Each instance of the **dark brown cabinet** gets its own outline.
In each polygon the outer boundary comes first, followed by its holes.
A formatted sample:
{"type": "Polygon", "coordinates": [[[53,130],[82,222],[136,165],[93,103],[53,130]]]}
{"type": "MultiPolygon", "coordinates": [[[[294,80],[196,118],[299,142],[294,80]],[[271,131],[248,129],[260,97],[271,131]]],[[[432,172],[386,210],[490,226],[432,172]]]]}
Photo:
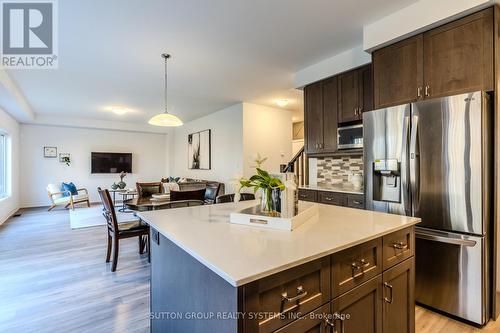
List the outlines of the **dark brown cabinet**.
{"type": "Polygon", "coordinates": [[[415,321],[414,282],[415,278],[414,265],[415,267],[414,256],[384,272],[383,275],[383,286],[384,290],[383,295],[383,333],[413,333],[415,329],[415,321]]]}
{"type": "Polygon", "coordinates": [[[373,81],[374,89],[374,108],[379,108],[416,101],[422,93],[421,88],[423,84],[423,35],[419,35],[381,49],[374,52],[372,56],[374,77],[373,81]]]}
{"type": "Polygon", "coordinates": [[[339,123],[346,122],[354,121],[359,119],[358,113],[359,105],[358,73],[356,70],[344,73],[339,75],[339,123]]]}
{"type": "Polygon", "coordinates": [[[304,97],[305,99],[304,103],[306,112],[305,113],[305,138],[306,150],[308,154],[319,152],[321,151],[319,144],[323,142],[323,103],[322,96],[323,98],[322,83],[318,82],[305,87],[304,97]]]}
{"type": "Polygon", "coordinates": [[[374,108],[380,108],[412,102],[422,99],[452,95],[472,91],[482,90],[489,91],[494,89],[493,66],[494,62],[493,29],[493,8],[489,8],[479,12],[378,50],[373,53],[373,74],[374,108]]]}
{"type": "Polygon", "coordinates": [[[306,153],[310,154],[321,153],[328,153],[335,152],[337,148],[337,124],[338,102],[337,95],[338,91],[337,84],[337,78],[335,77],[315,83],[305,87],[305,135],[306,153]]]}
{"type": "Polygon", "coordinates": [[[320,190],[315,190],[299,188],[298,193],[299,200],[306,201],[316,202],[325,204],[355,208],[360,209],[364,209],[364,198],[363,194],[348,194],[341,192],[328,191],[320,190]]]}
{"type": "Polygon", "coordinates": [[[302,333],[300,332],[309,333],[331,333],[329,325],[330,321],[326,322],[329,317],[331,317],[330,312],[330,302],[315,311],[305,316],[286,326],[279,330],[275,331],[275,333],[302,333]]]}
{"type": "Polygon", "coordinates": [[[339,114],[338,118],[340,123],[356,121],[362,119],[362,112],[369,111],[373,109],[373,93],[372,66],[370,64],[354,70],[339,75],[339,91],[338,95],[339,99],[339,114]]]}
{"type": "Polygon", "coordinates": [[[337,152],[337,132],[338,124],[355,121],[360,121],[362,118],[362,112],[372,110],[373,108],[373,89],[372,66],[370,64],[309,85],[304,88],[305,143],[306,153],[310,155],[324,154],[328,153],[333,154],[337,152]]]}
{"type": "Polygon", "coordinates": [[[494,89],[493,84],[493,54],[493,8],[490,8],[424,33],[423,37],[424,43],[424,97],[439,97],[453,95],[472,91],[483,90],[488,91],[494,89]]]}
{"type": "MultiPolygon", "coordinates": [[[[339,318],[333,331],[342,332],[382,333],[383,318],[382,297],[382,277],[379,275],[360,286],[333,300],[332,305],[333,316],[339,318]]],[[[389,321],[394,318],[388,318],[389,321]]]]}

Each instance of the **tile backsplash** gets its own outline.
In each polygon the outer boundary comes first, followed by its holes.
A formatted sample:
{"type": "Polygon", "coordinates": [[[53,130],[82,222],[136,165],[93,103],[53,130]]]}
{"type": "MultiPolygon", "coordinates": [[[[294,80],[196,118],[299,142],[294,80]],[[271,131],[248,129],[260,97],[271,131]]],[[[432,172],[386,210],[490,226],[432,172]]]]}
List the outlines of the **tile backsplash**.
{"type": "Polygon", "coordinates": [[[348,176],[351,174],[359,174],[363,175],[363,161],[362,156],[337,156],[335,157],[326,157],[317,159],[317,184],[320,185],[325,184],[325,185],[342,182],[348,183],[348,176]]]}

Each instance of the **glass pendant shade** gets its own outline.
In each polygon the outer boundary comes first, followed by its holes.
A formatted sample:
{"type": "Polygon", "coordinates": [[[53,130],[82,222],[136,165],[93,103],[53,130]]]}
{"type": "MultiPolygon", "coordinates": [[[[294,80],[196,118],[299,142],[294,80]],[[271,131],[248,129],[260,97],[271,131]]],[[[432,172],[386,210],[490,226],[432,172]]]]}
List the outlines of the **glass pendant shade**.
{"type": "Polygon", "coordinates": [[[148,123],[155,126],[182,126],[183,122],[176,116],[168,113],[162,113],[154,116],[150,119],[148,123]]]}
{"type": "Polygon", "coordinates": [[[164,59],[165,69],[165,111],[152,117],[148,122],[150,125],[159,126],[171,127],[184,125],[180,118],[174,115],[167,112],[167,61],[170,57],[170,55],[165,53],[161,55],[164,59]]]}

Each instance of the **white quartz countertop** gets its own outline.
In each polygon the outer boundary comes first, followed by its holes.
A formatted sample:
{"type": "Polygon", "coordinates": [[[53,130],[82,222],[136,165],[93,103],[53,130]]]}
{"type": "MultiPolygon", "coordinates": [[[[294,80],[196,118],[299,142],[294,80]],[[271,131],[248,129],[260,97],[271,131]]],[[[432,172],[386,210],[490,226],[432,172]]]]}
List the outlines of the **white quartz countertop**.
{"type": "Polygon", "coordinates": [[[319,218],[306,222],[293,231],[283,231],[233,224],[229,223],[229,216],[232,212],[256,205],[258,201],[245,201],[245,202],[210,205],[142,212],[138,213],[140,217],[163,235],[232,285],[237,287],[281,271],[325,256],[347,248],[418,223],[421,219],[343,207],[319,204],[319,218]]]}
{"type": "Polygon", "coordinates": [[[299,186],[300,189],[317,190],[324,191],[337,192],[351,194],[363,194],[363,188],[357,188],[350,184],[346,183],[342,183],[340,184],[318,185],[305,185],[299,186]]]}

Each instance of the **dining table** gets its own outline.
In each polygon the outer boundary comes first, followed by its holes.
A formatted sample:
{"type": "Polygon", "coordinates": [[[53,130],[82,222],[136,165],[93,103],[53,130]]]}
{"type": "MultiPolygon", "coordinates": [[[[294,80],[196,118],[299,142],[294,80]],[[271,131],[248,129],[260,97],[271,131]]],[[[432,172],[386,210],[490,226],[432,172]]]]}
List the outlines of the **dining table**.
{"type": "Polygon", "coordinates": [[[175,208],[196,206],[203,205],[205,201],[199,200],[182,200],[170,201],[170,198],[160,199],[155,198],[151,197],[135,197],[131,199],[125,200],[124,199],[123,203],[127,208],[133,211],[147,211],[165,209],[175,208]]]}

